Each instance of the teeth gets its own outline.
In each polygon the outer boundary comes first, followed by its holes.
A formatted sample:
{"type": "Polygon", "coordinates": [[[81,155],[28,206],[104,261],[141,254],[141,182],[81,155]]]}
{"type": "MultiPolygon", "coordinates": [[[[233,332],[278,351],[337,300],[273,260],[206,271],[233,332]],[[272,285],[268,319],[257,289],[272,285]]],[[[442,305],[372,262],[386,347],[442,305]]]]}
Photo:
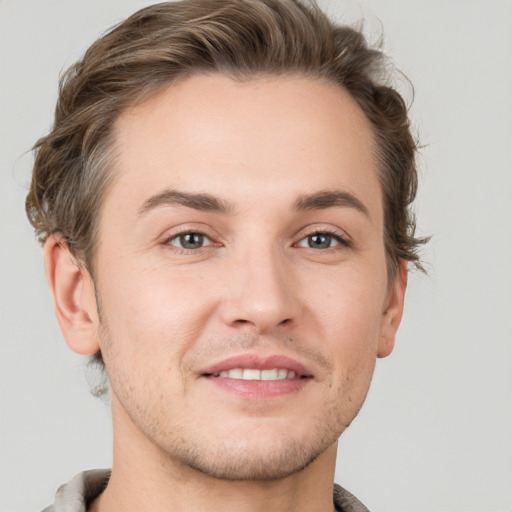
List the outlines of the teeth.
{"type": "Polygon", "coordinates": [[[286,379],[287,377],[288,371],[285,369],[279,369],[278,372],[278,378],[279,380],[286,379]]]}
{"type": "Polygon", "coordinates": [[[278,369],[267,369],[261,371],[261,380],[277,380],[278,376],[278,369]]]}
{"type": "Polygon", "coordinates": [[[226,378],[248,380],[278,380],[293,379],[298,376],[295,372],[277,368],[260,370],[258,369],[251,369],[236,368],[228,370],[222,371],[215,376],[226,378]]]}
{"type": "Polygon", "coordinates": [[[257,369],[244,369],[242,379],[245,380],[261,380],[261,371],[257,369]]]}

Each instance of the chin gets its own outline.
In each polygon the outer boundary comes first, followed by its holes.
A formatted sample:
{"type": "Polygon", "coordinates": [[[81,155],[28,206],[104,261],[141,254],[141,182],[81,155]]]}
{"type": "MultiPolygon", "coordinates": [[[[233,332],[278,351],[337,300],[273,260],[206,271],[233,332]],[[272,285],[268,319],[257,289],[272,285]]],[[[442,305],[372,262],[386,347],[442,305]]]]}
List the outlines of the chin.
{"type": "Polygon", "coordinates": [[[301,471],[311,464],[326,449],[318,450],[310,450],[298,443],[286,443],[288,444],[266,454],[258,452],[234,449],[225,448],[221,457],[210,454],[199,454],[189,453],[187,458],[182,458],[181,462],[197,471],[213,478],[232,481],[265,481],[282,479],[301,471]]]}
{"type": "Polygon", "coordinates": [[[210,438],[199,443],[197,437],[194,443],[173,444],[172,450],[166,450],[169,457],[194,470],[213,478],[232,481],[266,481],[286,478],[305,469],[337,441],[342,432],[343,428],[329,429],[324,422],[323,429],[319,426],[307,435],[303,433],[295,438],[290,437],[290,432],[273,432],[263,429],[257,437],[241,439],[233,436],[227,439],[222,437],[210,438]]]}

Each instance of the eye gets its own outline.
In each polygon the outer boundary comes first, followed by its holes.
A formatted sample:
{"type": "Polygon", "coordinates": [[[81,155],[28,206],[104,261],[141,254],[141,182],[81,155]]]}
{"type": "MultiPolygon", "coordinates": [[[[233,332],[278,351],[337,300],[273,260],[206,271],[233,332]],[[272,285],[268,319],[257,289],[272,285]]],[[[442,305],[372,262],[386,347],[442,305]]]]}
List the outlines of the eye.
{"type": "Polygon", "coordinates": [[[338,235],[326,232],[317,232],[309,235],[302,239],[297,245],[300,247],[306,247],[316,249],[328,249],[336,246],[343,245],[348,245],[344,239],[338,235]]]}
{"type": "Polygon", "coordinates": [[[189,232],[185,233],[182,233],[168,239],[166,244],[171,245],[183,249],[190,249],[188,250],[198,249],[212,244],[212,241],[205,235],[201,233],[195,232],[189,232]]]}

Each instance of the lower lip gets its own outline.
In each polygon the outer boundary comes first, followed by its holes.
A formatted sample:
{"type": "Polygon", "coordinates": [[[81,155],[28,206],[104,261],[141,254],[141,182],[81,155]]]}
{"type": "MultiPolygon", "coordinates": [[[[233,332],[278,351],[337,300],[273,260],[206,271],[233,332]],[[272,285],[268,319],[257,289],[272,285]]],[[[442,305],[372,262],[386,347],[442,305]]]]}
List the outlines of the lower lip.
{"type": "Polygon", "coordinates": [[[241,395],[248,398],[259,399],[265,399],[287,395],[293,393],[298,392],[312,380],[311,378],[288,379],[278,380],[247,380],[208,376],[207,379],[215,385],[227,391],[241,395]]]}

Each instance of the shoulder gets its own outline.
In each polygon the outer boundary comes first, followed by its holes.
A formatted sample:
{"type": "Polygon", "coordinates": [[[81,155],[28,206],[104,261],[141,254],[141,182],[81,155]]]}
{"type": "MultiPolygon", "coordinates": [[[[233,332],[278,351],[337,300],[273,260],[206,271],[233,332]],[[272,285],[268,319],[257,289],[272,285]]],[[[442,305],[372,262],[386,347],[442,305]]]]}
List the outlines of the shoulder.
{"type": "Polygon", "coordinates": [[[337,484],[334,484],[334,504],[337,511],[344,512],[370,512],[368,508],[351,493],[337,484]]]}
{"type": "Polygon", "coordinates": [[[87,505],[103,491],[110,477],[110,470],[106,469],[97,469],[82,472],[78,474],[67,483],[60,486],[57,491],[55,496],[55,500],[53,504],[45,508],[42,512],[86,512],[87,505]]]}

